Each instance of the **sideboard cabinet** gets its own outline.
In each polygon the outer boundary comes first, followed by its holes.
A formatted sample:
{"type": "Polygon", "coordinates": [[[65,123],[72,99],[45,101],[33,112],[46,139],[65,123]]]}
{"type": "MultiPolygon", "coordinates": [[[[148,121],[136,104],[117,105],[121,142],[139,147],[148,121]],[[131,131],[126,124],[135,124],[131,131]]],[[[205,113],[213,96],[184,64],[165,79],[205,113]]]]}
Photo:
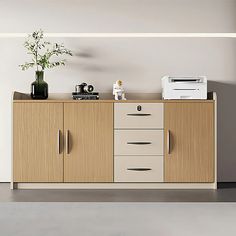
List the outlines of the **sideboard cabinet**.
{"type": "Polygon", "coordinates": [[[165,165],[164,178],[166,182],[214,182],[214,140],[214,107],[212,103],[186,103],[171,103],[165,104],[165,139],[166,143],[165,148],[165,165]]]}
{"type": "Polygon", "coordinates": [[[60,145],[61,140],[60,133],[63,129],[63,103],[15,103],[13,106],[13,178],[14,182],[63,182],[63,168],[64,164],[63,155],[60,145]]]}
{"type": "Polygon", "coordinates": [[[14,138],[13,155],[14,155],[13,172],[14,182],[113,182],[113,107],[111,103],[49,103],[45,102],[41,103],[33,102],[35,103],[14,103],[14,111],[13,134],[14,138]]]}
{"type": "Polygon", "coordinates": [[[12,183],[18,187],[26,186],[31,183],[31,187],[35,185],[55,187],[61,188],[65,187],[92,188],[216,188],[216,104],[214,100],[160,100],[156,99],[116,101],[109,99],[104,99],[93,101],[76,101],[69,99],[32,100],[26,95],[15,92],[13,103],[13,176],[12,183]]]}
{"type": "Polygon", "coordinates": [[[64,140],[65,144],[64,155],[64,182],[113,182],[113,105],[110,103],[66,103],[64,106],[64,140]]]}

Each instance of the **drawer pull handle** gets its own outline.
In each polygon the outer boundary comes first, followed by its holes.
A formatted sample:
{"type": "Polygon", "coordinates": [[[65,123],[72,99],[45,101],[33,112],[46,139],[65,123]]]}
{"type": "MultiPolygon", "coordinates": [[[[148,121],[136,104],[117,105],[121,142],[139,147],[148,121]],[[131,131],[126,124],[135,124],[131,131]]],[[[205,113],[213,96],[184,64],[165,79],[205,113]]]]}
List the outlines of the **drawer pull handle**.
{"type": "Polygon", "coordinates": [[[153,143],[151,142],[127,142],[127,144],[138,145],[148,145],[153,143]]]}
{"type": "Polygon", "coordinates": [[[147,113],[131,113],[127,114],[127,116],[151,116],[151,114],[147,113]]]}
{"type": "Polygon", "coordinates": [[[127,168],[127,170],[134,171],[149,171],[153,169],[149,168],[127,168]]]}

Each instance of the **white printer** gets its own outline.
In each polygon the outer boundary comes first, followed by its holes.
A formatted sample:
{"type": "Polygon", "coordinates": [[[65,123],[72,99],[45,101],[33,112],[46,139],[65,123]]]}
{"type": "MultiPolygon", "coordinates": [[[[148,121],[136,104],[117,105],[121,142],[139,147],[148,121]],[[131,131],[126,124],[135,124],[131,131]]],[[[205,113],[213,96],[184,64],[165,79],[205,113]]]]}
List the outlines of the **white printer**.
{"type": "Polygon", "coordinates": [[[207,99],[207,79],[205,76],[189,77],[176,77],[164,76],[162,79],[162,98],[165,99],[207,99]]]}

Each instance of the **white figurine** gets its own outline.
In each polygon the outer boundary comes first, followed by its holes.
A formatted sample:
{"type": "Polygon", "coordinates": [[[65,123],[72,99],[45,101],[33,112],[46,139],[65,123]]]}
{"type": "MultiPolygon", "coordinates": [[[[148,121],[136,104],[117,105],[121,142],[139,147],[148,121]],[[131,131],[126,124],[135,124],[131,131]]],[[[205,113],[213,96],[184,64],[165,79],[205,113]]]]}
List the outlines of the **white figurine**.
{"type": "Polygon", "coordinates": [[[121,80],[117,80],[115,84],[113,84],[113,95],[115,95],[115,100],[126,100],[124,90],[122,86],[122,82],[121,80]]]}

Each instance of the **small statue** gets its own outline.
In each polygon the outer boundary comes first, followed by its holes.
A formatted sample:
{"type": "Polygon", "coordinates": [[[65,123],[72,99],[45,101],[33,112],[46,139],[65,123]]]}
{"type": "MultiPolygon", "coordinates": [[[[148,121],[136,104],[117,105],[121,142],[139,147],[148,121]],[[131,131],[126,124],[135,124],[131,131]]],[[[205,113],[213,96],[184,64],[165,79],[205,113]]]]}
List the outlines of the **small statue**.
{"type": "Polygon", "coordinates": [[[124,90],[122,86],[122,82],[121,80],[117,80],[115,84],[113,84],[113,95],[115,96],[115,100],[126,100],[124,90]]]}

